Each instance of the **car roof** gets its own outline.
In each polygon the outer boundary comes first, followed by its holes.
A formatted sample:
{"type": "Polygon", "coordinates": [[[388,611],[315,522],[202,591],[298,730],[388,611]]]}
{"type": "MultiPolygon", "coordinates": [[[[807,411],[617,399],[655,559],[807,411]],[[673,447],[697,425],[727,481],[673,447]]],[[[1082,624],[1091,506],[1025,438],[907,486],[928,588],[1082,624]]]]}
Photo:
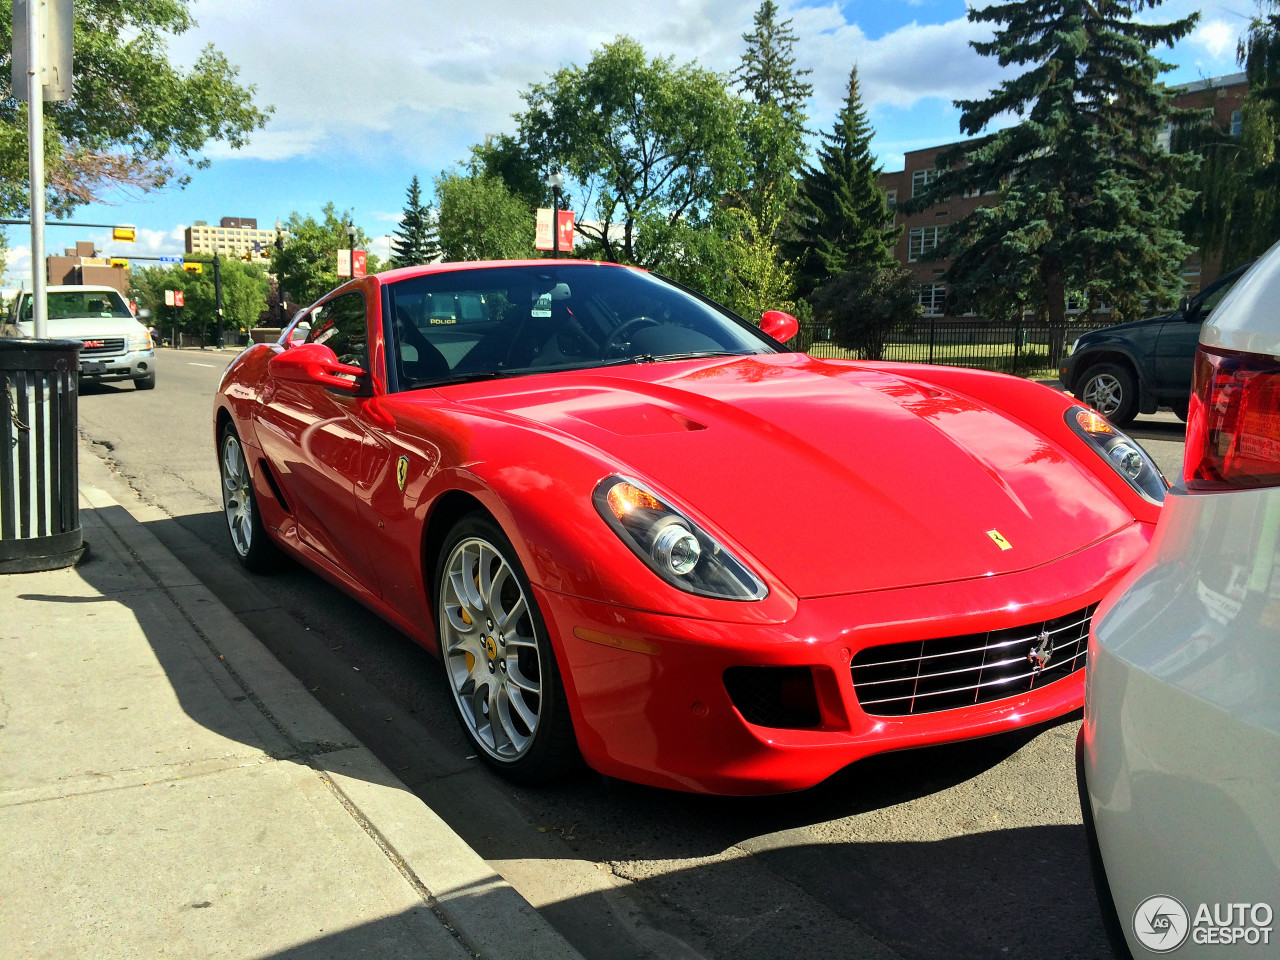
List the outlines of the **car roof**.
{"type": "MultiPolygon", "coordinates": [[[[70,285],[49,285],[45,287],[46,293],[79,291],[81,292],[102,293],[107,292],[119,294],[123,296],[117,288],[107,285],[94,285],[72,284],[70,285]]],[[[26,293],[31,293],[34,291],[23,291],[26,293]]]]}
{"type": "Polygon", "coordinates": [[[643,268],[594,260],[564,259],[551,260],[539,257],[540,259],[438,262],[383,271],[375,275],[383,284],[423,275],[490,268],[515,267],[548,267],[552,265],[582,265],[606,268],[625,269],[648,273],[643,268]]]}

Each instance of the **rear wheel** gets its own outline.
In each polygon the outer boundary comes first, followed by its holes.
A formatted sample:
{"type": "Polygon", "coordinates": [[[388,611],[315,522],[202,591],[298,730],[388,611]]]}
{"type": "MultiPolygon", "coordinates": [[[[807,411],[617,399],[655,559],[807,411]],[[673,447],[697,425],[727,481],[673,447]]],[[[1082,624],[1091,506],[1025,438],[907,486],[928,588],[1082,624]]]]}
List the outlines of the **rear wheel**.
{"type": "Polygon", "coordinates": [[[229,422],[223,429],[219,445],[219,464],[224,511],[233,547],[241,564],[253,572],[265,572],[275,567],[280,557],[279,551],[266,535],[253,489],[250,468],[238,435],[229,422]]]}
{"type": "Polygon", "coordinates": [[[475,512],[459,520],[446,539],[436,564],[435,591],[438,639],[446,677],[463,731],[484,761],[507,778],[520,783],[546,782],[568,771],[580,762],[564,692],[547,632],[529,584],[508,538],[490,517],[475,512]]]}
{"type": "Polygon", "coordinates": [[[1137,383],[1132,371],[1115,364],[1100,364],[1089,369],[1083,378],[1078,396],[1085,403],[1117,425],[1125,425],[1133,420],[1137,412],[1137,383]]]}

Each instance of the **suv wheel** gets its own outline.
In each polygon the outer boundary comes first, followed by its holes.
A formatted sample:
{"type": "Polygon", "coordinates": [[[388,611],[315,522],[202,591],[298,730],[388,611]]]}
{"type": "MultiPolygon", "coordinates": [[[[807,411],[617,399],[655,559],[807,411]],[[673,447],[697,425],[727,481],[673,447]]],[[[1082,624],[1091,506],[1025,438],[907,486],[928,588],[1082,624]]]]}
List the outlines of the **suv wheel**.
{"type": "Polygon", "coordinates": [[[1082,380],[1078,396],[1082,401],[1117,425],[1125,425],[1133,420],[1137,412],[1137,386],[1136,379],[1130,370],[1115,364],[1101,364],[1089,369],[1082,380]]]}
{"type": "Polygon", "coordinates": [[[153,372],[143,377],[138,378],[133,381],[136,389],[141,390],[147,390],[154,389],[156,385],[156,373],[153,372]]]}

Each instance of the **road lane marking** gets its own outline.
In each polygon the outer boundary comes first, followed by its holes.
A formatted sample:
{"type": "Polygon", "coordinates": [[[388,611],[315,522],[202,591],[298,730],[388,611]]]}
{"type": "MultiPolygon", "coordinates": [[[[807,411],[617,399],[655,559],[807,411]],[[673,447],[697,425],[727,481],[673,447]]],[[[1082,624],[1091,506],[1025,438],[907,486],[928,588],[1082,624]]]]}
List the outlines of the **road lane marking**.
{"type": "Polygon", "coordinates": [[[196,362],[188,362],[188,365],[200,366],[201,367],[213,368],[214,366],[213,364],[209,364],[196,362]]]}

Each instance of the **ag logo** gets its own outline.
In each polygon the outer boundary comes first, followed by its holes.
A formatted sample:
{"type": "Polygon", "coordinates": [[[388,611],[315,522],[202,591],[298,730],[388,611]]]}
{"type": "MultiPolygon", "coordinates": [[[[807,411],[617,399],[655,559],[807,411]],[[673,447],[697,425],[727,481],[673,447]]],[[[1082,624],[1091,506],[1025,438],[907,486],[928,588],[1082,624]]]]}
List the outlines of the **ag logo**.
{"type": "Polygon", "coordinates": [[[409,458],[405,455],[400,455],[397,465],[397,480],[400,491],[404,490],[407,479],[409,464],[409,458]]]}
{"type": "Polygon", "coordinates": [[[1189,916],[1181,902],[1168,895],[1157,895],[1148,898],[1138,905],[1133,917],[1133,931],[1139,942],[1153,953],[1169,953],[1181,946],[1186,939],[1189,929],[1189,916]]]}
{"type": "Polygon", "coordinates": [[[986,531],[986,535],[1003,551],[1012,550],[1012,544],[996,529],[986,531]]]}

